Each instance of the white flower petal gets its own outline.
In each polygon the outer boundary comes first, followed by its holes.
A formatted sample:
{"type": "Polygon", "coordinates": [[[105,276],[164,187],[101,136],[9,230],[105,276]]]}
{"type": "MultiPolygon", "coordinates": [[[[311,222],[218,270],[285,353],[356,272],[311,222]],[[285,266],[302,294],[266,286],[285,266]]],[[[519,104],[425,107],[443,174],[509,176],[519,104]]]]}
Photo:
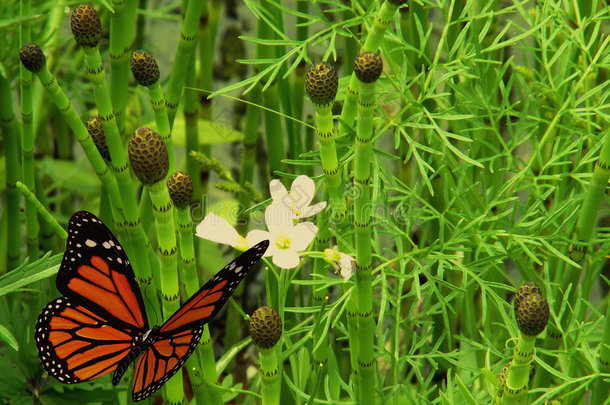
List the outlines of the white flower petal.
{"type": "MultiPolygon", "coordinates": [[[[245,238],[248,246],[253,246],[260,242],[264,240],[270,240],[270,233],[265,231],[259,230],[250,230],[245,238]]],[[[270,245],[264,255],[266,257],[271,256],[275,248],[273,241],[271,241],[270,245]]]]}
{"type": "Polygon", "coordinates": [[[290,207],[285,204],[273,202],[272,204],[268,206],[265,212],[265,221],[268,229],[272,234],[286,232],[294,227],[294,214],[290,207]]]}
{"type": "Polygon", "coordinates": [[[290,234],[291,244],[290,249],[297,251],[302,251],[306,250],[315,237],[317,231],[317,227],[313,223],[309,222],[304,222],[298,224],[292,229],[290,234]]]}
{"type": "Polygon", "coordinates": [[[213,213],[209,213],[204,219],[196,228],[196,236],[218,243],[230,245],[236,248],[241,248],[245,250],[248,247],[244,238],[240,236],[234,227],[226,220],[213,213]]]}
{"type": "Polygon", "coordinates": [[[307,218],[312,216],[315,215],[320,212],[326,207],[327,203],[324,201],[319,203],[312,206],[309,206],[305,208],[299,217],[300,218],[307,218]]]}
{"type": "Polygon", "coordinates": [[[294,268],[298,266],[300,261],[298,254],[294,250],[290,249],[283,250],[279,249],[274,253],[272,261],[275,265],[281,268],[285,269],[289,269],[294,268]]]}
{"type": "Polygon", "coordinates": [[[315,184],[313,180],[307,176],[303,175],[299,175],[293,182],[289,193],[290,201],[284,201],[288,204],[294,203],[297,207],[307,207],[313,199],[315,192],[315,184]]]}
{"type": "Polygon", "coordinates": [[[269,187],[271,197],[274,201],[275,202],[283,202],[286,198],[288,195],[288,193],[285,187],[279,180],[275,179],[270,182],[269,187]]]}
{"type": "Polygon", "coordinates": [[[355,259],[349,255],[339,252],[340,258],[338,265],[339,267],[339,272],[342,278],[346,281],[355,273],[355,259]]]}

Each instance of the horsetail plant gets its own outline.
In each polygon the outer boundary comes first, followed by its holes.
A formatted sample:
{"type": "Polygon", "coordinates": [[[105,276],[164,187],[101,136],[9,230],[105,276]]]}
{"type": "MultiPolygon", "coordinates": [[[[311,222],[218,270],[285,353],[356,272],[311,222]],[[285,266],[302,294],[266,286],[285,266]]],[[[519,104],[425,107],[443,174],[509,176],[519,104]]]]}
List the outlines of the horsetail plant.
{"type": "MultiPolygon", "coordinates": [[[[406,0],[385,0],[375,15],[372,29],[370,30],[366,39],[361,49],[361,53],[368,52],[377,52],[386,31],[392,21],[396,11],[399,7],[406,3],[406,0]]],[[[339,120],[338,127],[338,131],[340,135],[351,132],[353,124],[357,114],[358,94],[360,83],[354,71],[352,73],[346,91],[346,97],[339,120]]]]}
{"type": "Polygon", "coordinates": [[[507,371],[503,386],[498,387],[495,400],[497,404],[506,405],[525,403],[527,398],[528,382],[535,353],[534,342],[536,337],[545,329],[548,322],[550,312],[548,302],[541,293],[539,287],[529,281],[518,288],[514,303],[515,318],[520,331],[514,351],[511,363],[507,371]]]}
{"type": "Polygon", "coordinates": [[[279,361],[281,348],[277,344],[280,340],[282,333],[282,322],[279,313],[274,309],[268,306],[264,306],[257,309],[251,316],[249,328],[252,340],[259,350],[259,368],[261,377],[262,405],[280,405],[280,399],[281,381],[280,374],[279,361]]]}
{"type": "Polygon", "coordinates": [[[358,325],[358,336],[359,398],[362,403],[373,403],[375,399],[374,344],[374,333],[375,323],[373,319],[372,256],[372,242],[373,237],[371,225],[372,218],[371,195],[371,170],[374,157],[372,145],[373,133],[373,116],[375,105],[375,83],[382,73],[383,63],[380,55],[372,52],[364,52],[357,55],[354,64],[354,72],[360,83],[360,89],[358,101],[358,111],[357,130],[355,139],[356,145],[354,155],[354,184],[359,189],[354,202],[354,220],[356,259],[357,268],[356,273],[356,294],[349,297],[351,301],[357,299],[358,325]]]}
{"type": "Polygon", "coordinates": [[[338,86],[338,77],[336,69],[328,63],[322,62],[313,64],[307,69],[305,80],[305,89],[315,109],[316,115],[316,133],[320,146],[320,156],[326,185],[330,200],[331,214],[333,221],[340,222],[346,217],[346,203],[342,188],[342,172],[338,161],[335,143],[335,131],[332,114],[332,110],[338,86]]]}
{"type": "Polygon", "coordinates": [[[155,122],[157,126],[157,132],[161,137],[165,145],[169,155],[169,171],[174,172],[176,165],[174,151],[169,122],[166,107],[166,101],[159,80],[159,69],[155,58],[148,52],[141,50],[137,50],[132,53],[130,63],[130,67],[135,79],[139,84],[148,88],[150,101],[154,114],[155,122]]]}
{"type": "MultiPolygon", "coordinates": [[[[34,141],[33,104],[32,81],[32,72],[28,70],[25,66],[20,65],[20,86],[21,94],[20,98],[22,123],[21,128],[21,150],[22,160],[21,164],[23,184],[32,192],[36,193],[35,180],[34,155],[34,141]]],[[[39,230],[38,218],[36,214],[36,209],[31,202],[26,199],[25,203],[26,237],[27,255],[32,262],[38,258],[39,242],[38,234],[39,230]]],[[[27,17],[31,12],[31,0],[20,0],[20,13],[23,20],[20,25],[20,46],[30,42],[31,35],[30,30],[30,23],[27,17]]]]}
{"type": "MultiPolygon", "coordinates": [[[[184,292],[183,301],[194,295],[199,290],[199,281],[195,255],[194,238],[189,206],[193,196],[193,183],[190,176],[186,173],[178,171],[167,178],[167,188],[174,207],[175,219],[178,230],[178,239],[180,255],[180,279],[184,292]]],[[[208,325],[204,324],[202,336],[198,346],[199,364],[196,364],[195,355],[187,360],[187,368],[193,382],[193,388],[200,399],[202,394],[209,395],[212,404],[222,404],[222,396],[213,389],[208,389],[216,384],[218,378],[215,359],[208,325]],[[195,382],[199,379],[190,371],[203,369],[203,378],[207,384],[201,382],[198,386],[195,382]]]]}
{"type": "MultiPolygon", "coordinates": [[[[21,261],[21,241],[20,210],[20,199],[19,192],[15,184],[19,179],[20,170],[19,153],[19,136],[12,103],[11,86],[9,80],[0,74],[0,96],[3,101],[0,104],[0,124],[2,129],[4,140],[6,174],[5,178],[6,186],[6,219],[7,225],[6,264],[6,268],[11,270],[17,267],[21,261]]],[[[41,51],[39,56],[44,60],[44,56],[41,51]]]]}
{"type": "Polygon", "coordinates": [[[93,88],[93,92],[108,145],[113,169],[122,195],[128,197],[124,199],[125,219],[130,223],[138,223],[137,209],[134,198],[129,198],[134,192],[128,170],[127,162],[111,103],[109,89],[106,81],[105,70],[98,47],[102,31],[99,15],[92,6],[85,4],[76,8],[71,15],[71,28],[75,40],[84,52],[88,75],[93,88]]]}
{"type": "Polygon", "coordinates": [[[110,0],[114,11],[110,16],[109,50],[110,62],[109,82],[111,99],[114,113],[116,119],[119,132],[123,135],[125,128],[125,110],[128,98],[127,91],[129,80],[129,59],[130,51],[134,37],[134,28],[136,20],[136,14],[137,2],[133,0],[110,0]]]}
{"type": "Polygon", "coordinates": [[[26,68],[36,74],[42,85],[49,93],[53,101],[63,116],[68,125],[74,133],[82,147],[88,159],[102,183],[107,190],[113,206],[117,210],[113,216],[115,215],[115,221],[120,221],[123,217],[123,204],[115,178],[110,171],[83,123],[79,117],[54,76],[46,67],[44,54],[41,48],[35,44],[31,43],[23,46],[20,51],[20,57],[21,61],[26,68]]]}
{"type": "Polygon", "coordinates": [[[205,1],[189,1],[187,5],[180,35],[166,93],[166,103],[170,129],[173,127],[174,119],[185,81],[186,73],[190,59],[193,57],[198,27],[198,23],[204,7],[208,3],[205,1]]]}
{"type": "MultiPolygon", "coordinates": [[[[160,277],[160,281],[163,312],[163,320],[165,321],[180,308],[180,300],[177,261],[177,248],[173,214],[173,205],[165,181],[168,172],[169,164],[168,153],[161,137],[150,129],[141,127],[137,129],[129,141],[128,152],[130,164],[136,176],[149,191],[155,220],[155,226],[162,270],[160,277]]],[[[168,381],[166,393],[168,401],[173,404],[180,404],[183,400],[182,376],[180,371],[168,381]]]]}
{"type": "MultiPolygon", "coordinates": [[[[114,114],[108,86],[106,80],[105,70],[98,47],[102,30],[99,16],[93,7],[87,4],[76,7],[71,16],[71,28],[75,41],[83,50],[89,79],[93,87],[93,91],[111,158],[111,164],[121,195],[125,197],[122,202],[124,219],[120,219],[115,216],[115,222],[120,234],[124,230],[126,237],[123,241],[128,251],[132,251],[132,262],[135,267],[143,267],[147,273],[142,282],[147,285],[151,283],[150,271],[152,258],[147,253],[149,249],[149,243],[142,227],[138,209],[135,198],[131,198],[135,190],[128,169],[127,155],[125,152],[114,114]]],[[[148,288],[146,293],[151,295],[151,302],[157,302],[152,299],[153,290],[148,288]]]]}

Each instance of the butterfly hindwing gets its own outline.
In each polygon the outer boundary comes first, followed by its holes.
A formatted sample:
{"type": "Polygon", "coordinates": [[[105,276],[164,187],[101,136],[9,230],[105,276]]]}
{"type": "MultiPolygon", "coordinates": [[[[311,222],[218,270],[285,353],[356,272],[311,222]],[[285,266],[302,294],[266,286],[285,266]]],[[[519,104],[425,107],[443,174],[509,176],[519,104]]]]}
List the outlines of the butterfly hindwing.
{"type": "Polygon", "coordinates": [[[68,384],[77,383],[93,379],[113,371],[119,361],[127,355],[140,339],[141,334],[131,334],[111,325],[107,320],[78,304],[71,301],[70,297],[60,297],[50,302],[42,311],[37,321],[35,333],[35,338],[39,357],[44,369],[61,382],[68,384]]]}
{"type": "Polygon", "coordinates": [[[201,338],[204,325],[202,323],[199,327],[164,337],[158,337],[148,350],[143,353],[136,365],[132,391],[132,397],[134,401],[139,401],[148,397],[164,385],[173,375],[177,373],[193,352],[201,338]]]}
{"type": "Polygon", "coordinates": [[[72,298],[96,313],[124,324],[125,327],[143,332],[149,330],[142,297],[131,266],[124,250],[108,228],[94,215],[86,211],[79,211],[72,216],[68,225],[68,236],[66,250],[57,277],[57,288],[64,295],[72,298]]]}
{"type": "Polygon", "coordinates": [[[253,247],[228,264],[213,277],[162,325],[154,342],[149,349],[145,351],[138,361],[136,367],[136,372],[133,384],[133,397],[134,401],[145,399],[158,389],[177,372],[192,353],[200,340],[204,325],[219,311],[248,272],[260,259],[267,249],[269,242],[263,241],[253,247]]]}

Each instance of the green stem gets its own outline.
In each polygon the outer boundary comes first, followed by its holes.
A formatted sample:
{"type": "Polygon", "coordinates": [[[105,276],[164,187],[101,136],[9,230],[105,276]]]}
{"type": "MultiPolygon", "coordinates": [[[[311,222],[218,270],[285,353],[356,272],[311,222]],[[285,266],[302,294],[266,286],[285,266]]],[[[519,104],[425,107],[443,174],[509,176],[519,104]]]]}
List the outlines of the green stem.
{"type": "MultiPolygon", "coordinates": [[[[196,91],[185,89],[184,94],[184,107],[186,146],[186,151],[185,162],[186,170],[193,182],[193,200],[199,200],[202,195],[202,191],[200,171],[200,167],[197,161],[189,156],[190,151],[199,151],[199,140],[198,121],[199,111],[198,94],[196,91]]],[[[193,57],[189,64],[186,75],[186,87],[196,87],[195,59],[193,57]]]]}
{"type": "Polygon", "coordinates": [[[23,183],[17,180],[16,187],[19,191],[24,197],[32,206],[35,210],[34,215],[38,214],[42,218],[49,224],[55,232],[64,242],[67,238],[67,232],[63,228],[51,214],[36,197],[28,187],[23,183]]]}
{"type": "Polygon", "coordinates": [[[372,284],[372,241],[373,237],[371,226],[372,215],[371,198],[371,169],[373,157],[372,143],[373,131],[372,124],[375,100],[374,83],[361,83],[358,107],[358,115],[355,153],[354,158],[354,183],[359,188],[354,203],[354,217],[356,248],[357,277],[356,290],[358,318],[358,351],[360,403],[374,403],[375,397],[374,348],[374,332],[372,284]]]}
{"type": "Polygon", "coordinates": [[[535,355],[535,349],[534,347],[535,337],[524,335],[520,331],[517,345],[514,349],[513,360],[507,372],[503,394],[500,402],[502,405],[523,404],[527,398],[528,382],[531,368],[531,364],[535,355]]]}
{"type": "Polygon", "coordinates": [[[3,100],[0,104],[0,121],[4,138],[6,173],[6,217],[8,230],[7,239],[7,268],[12,269],[18,266],[21,260],[21,250],[20,195],[15,185],[19,178],[20,171],[19,154],[19,135],[13,109],[10,82],[2,75],[0,75],[0,99],[3,100]]]}
{"type": "Polygon", "coordinates": [[[174,150],[166,105],[166,101],[162,90],[159,81],[156,81],[155,83],[148,87],[150,101],[154,114],[155,121],[157,128],[157,132],[162,139],[168,152],[169,160],[169,172],[174,173],[176,166],[174,150]]]}
{"type": "Polygon", "coordinates": [[[123,133],[125,129],[125,109],[127,102],[127,91],[129,80],[129,58],[131,54],[130,49],[133,42],[137,0],[112,0],[112,5],[114,9],[115,13],[110,15],[110,42],[109,46],[110,62],[110,74],[109,78],[110,88],[110,92],[114,114],[116,118],[119,132],[123,133]]]}
{"type": "Polygon", "coordinates": [[[262,391],[262,405],[280,405],[280,396],[281,382],[279,376],[279,367],[277,355],[276,346],[267,349],[259,348],[259,368],[261,377],[262,391]]]}
{"type": "MultiPolygon", "coordinates": [[[[598,366],[601,373],[610,374],[610,298],[610,294],[606,294],[606,309],[605,320],[602,337],[600,344],[598,362],[598,366]]],[[[591,404],[602,403],[610,397],[610,382],[601,378],[600,377],[592,390],[593,395],[591,404]]]]}
{"type": "MultiPolygon", "coordinates": [[[[34,138],[33,107],[32,74],[23,64],[20,64],[21,109],[22,122],[21,131],[22,175],[23,183],[35,194],[34,157],[34,138]]],[[[39,229],[38,219],[35,208],[30,201],[26,200],[25,205],[26,235],[27,255],[31,261],[38,259],[39,251],[39,243],[38,239],[39,229]]],[[[30,25],[29,20],[24,19],[20,25],[20,47],[30,42],[30,25]]],[[[20,13],[22,17],[27,16],[31,13],[31,0],[20,0],[20,13]]]]}
{"type": "Polygon", "coordinates": [[[198,0],[191,0],[188,3],[173,64],[166,93],[166,102],[170,127],[173,127],[173,123],[185,80],[187,70],[189,62],[193,56],[199,20],[202,13],[203,9],[207,2],[198,0]]]}
{"type": "MultiPolygon", "coordinates": [[[[596,219],[602,199],[605,193],[607,183],[610,178],[610,131],[606,131],[598,160],[594,168],[590,186],[586,193],[581,207],[570,254],[571,259],[575,261],[582,261],[586,254],[587,249],[592,237],[596,219]]],[[[579,277],[579,272],[570,278],[579,277]]],[[[570,272],[575,274],[575,271],[570,272]]]]}
{"type": "MultiPolygon", "coordinates": [[[[365,41],[360,51],[361,53],[370,51],[376,53],[387,29],[390,24],[397,9],[397,6],[386,0],[375,15],[374,24],[365,41]]],[[[360,83],[355,74],[352,72],[346,91],[346,99],[339,119],[338,130],[340,135],[352,132],[352,128],[357,112],[358,91],[360,83]]]]}
{"type": "Polygon", "coordinates": [[[335,132],[332,114],[332,103],[328,105],[314,105],[316,113],[316,133],[320,146],[320,155],[326,186],[330,200],[331,217],[334,223],[336,224],[344,219],[346,214],[346,204],[342,186],[342,173],[338,164],[337,152],[334,137],[335,132]]]}
{"type": "MultiPolygon", "coordinates": [[[[160,181],[151,185],[145,185],[149,191],[155,220],[155,226],[162,270],[160,282],[164,322],[180,308],[179,281],[177,263],[177,253],[176,236],[173,217],[173,205],[164,181],[160,181]]],[[[184,398],[182,383],[182,372],[178,373],[168,381],[166,393],[168,402],[172,404],[181,404],[184,398]]]]}
{"type": "MultiPolygon", "coordinates": [[[[178,232],[178,239],[180,250],[180,278],[186,293],[185,300],[194,295],[199,289],[199,281],[196,263],[192,225],[189,208],[188,204],[186,208],[181,208],[175,207],[176,221],[178,232]]],[[[208,325],[205,325],[203,335],[198,347],[199,357],[206,360],[194,365],[197,369],[202,368],[203,372],[203,378],[207,384],[202,384],[193,388],[197,391],[201,391],[198,395],[208,395],[212,405],[222,405],[222,397],[216,390],[208,388],[217,384],[218,376],[216,370],[216,363],[211,342],[208,325]]]]}

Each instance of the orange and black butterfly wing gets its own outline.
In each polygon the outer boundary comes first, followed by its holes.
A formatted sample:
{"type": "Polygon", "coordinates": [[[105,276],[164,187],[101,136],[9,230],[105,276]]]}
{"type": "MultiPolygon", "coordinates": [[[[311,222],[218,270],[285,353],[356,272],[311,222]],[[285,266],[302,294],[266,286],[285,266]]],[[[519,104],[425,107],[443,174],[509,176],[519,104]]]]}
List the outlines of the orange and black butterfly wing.
{"type": "Polygon", "coordinates": [[[68,226],[68,234],[66,250],[57,277],[57,288],[64,295],[111,322],[114,326],[139,330],[143,332],[149,330],[142,297],[130,263],[123,248],[108,228],[92,212],[80,211],[71,216],[68,226]]]}
{"type": "Polygon", "coordinates": [[[105,225],[94,215],[84,210],[74,214],[69,221],[67,245],[57,276],[57,288],[64,295],[48,304],[38,317],[35,336],[39,357],[44,369],[63,383],[75,383],[92,379],[114,370],[117,364],[139,341],[148,328],[142,297],[128,259],[120,244],[105,225]]]}
{"type": "Polygon", "coordinates": [[[133,400],[138,401],[144,399],[151,395],[178,371],[195,349],[201,337],[204,325],[216,315],[248,272],[261,258],[269,245],[269,241],[263,241],[248,250],[226,266],[211,279],[162,325],[154,342],[144,353],[137,362],[133,386],[133,400]]]}
{"type": "Polygon", "coordinates": [[[60,297],[50,302],[42,311],[36,324],[35,337],[39,357],[43,367],[48,373],[63,383],[70,384],[91,380],[113,371],[116,367],[119,361],[127,355],[140,338],[139,332],[129,332],[115,326],[108,320],[74,302],[68,297],[60,297]]]}

